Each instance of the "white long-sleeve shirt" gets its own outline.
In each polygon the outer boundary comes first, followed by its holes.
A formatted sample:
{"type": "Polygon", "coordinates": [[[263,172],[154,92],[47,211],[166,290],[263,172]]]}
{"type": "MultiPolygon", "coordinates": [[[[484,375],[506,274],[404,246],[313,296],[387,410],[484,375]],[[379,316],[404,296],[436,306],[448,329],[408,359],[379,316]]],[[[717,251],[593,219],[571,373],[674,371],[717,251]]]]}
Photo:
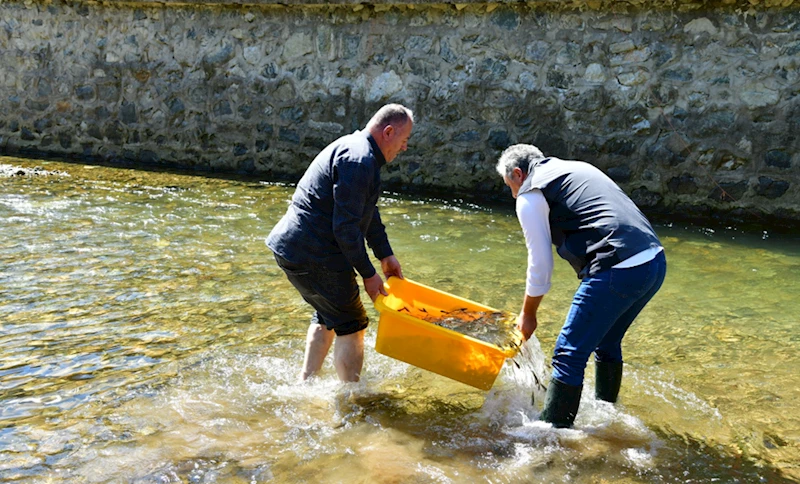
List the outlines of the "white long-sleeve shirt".
{"type": "Polygon", "coordinates": [[[528,264],[526,280],[526,295],[533,297],[542,296],[550,290],[554,264],[551,235],[549,223],[549,206],[540,189],[534,189],[518,196],[516,203],[516,212],[525,238],[528,254],[528,264]]]}

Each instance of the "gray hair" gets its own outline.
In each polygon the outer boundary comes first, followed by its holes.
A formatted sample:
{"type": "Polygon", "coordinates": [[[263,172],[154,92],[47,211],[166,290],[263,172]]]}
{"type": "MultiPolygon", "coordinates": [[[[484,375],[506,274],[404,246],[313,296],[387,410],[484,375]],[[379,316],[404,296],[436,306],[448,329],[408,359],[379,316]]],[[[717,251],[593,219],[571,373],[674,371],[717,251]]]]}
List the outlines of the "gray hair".
{"type": "Polygon", "coordinates": [[[510,177],[515,168],[520,168],[523,172],[527,174],[534,163],[545,158],[540,149],[533,145],[525,144],[517,144],[509,147],[504,150],[501,155],[496,166],[497,171],[501,176],[510,177]]]}
{"type": "Polygon", "coordinates": [[[380,108],[373,116],[367,124],[366,128],[369,129],[373,128],[382,129],[389,125],[396,126],[403,126],[409,121],[413,122],[413,112],[409,109],[399,104],[387,104],[380,108]]]}

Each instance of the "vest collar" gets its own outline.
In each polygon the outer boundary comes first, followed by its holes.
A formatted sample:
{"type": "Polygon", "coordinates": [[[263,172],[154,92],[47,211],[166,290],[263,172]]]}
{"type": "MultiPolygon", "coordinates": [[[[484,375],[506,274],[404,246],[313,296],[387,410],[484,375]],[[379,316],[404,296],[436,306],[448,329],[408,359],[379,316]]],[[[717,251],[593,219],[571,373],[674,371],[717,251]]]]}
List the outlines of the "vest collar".
{"type": "Polygon", "coordinates": [[[523,182],[518,192],[518,196],[522,194],[530,191],[539,187],[531,186],[533,185],[534,173],[536,167],[550,160],[550,157],[547,157],[536,160],[530,164],[528,171],[527,177],[523,182]]]}

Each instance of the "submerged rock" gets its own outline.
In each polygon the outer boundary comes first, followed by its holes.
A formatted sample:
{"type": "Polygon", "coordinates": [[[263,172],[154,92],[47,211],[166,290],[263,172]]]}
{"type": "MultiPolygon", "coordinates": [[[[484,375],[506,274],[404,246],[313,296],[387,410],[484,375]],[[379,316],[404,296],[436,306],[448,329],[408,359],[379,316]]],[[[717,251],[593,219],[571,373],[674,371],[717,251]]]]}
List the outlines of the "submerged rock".
{"type": "Polygon", "coordinates": [[[49,171],[40,167],[28,168],[6,164],[0,164],[0,178],[4,177],[39,176],[69,176],[68,173],[59,171],[49,171]]]}

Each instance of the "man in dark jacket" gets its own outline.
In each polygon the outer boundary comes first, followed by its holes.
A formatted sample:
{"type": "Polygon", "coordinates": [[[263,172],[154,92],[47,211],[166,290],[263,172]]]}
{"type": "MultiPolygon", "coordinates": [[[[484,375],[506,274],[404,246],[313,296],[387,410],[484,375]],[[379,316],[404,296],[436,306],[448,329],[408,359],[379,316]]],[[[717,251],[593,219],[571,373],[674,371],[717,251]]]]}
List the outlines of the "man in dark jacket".
{"type": "Polygon", "coordinates": [[[380,294],[386,295],[382,279],[371,263],[366,248],[367,243],[379,261],[385,277],[402,277],[401,267],[392,250],[376,204],[381,192],[380,168],[406,149],[413,126],[413,112],[398,104],[390,104],[382,107],[371,119],[363,130],[341,137],[322,150],[312,162],[299,182],[287,212],[267,237],[266,244],[274,253],[278,264],[301,295],[315,310],[307,335],[305,355],[301,378],[305,380],[318,372],[335,338],[334,365],[341,381],[358,381],[363,365],[363,341],[368,318],[360,299],[354,269],[363,279],[364,289],[373,301],[380,294]]]}
{"type": "Polygon", "coordinates": [[[589,163],[545,157],[536,146],[519,144],[507,148],[501,155],[496,168],[516,200],[516,209],[528,250],[528,266],[524,301],[517,325],[527,340],[537,327],[536,313],[543,296],[549,291],[553,262],[551,243],[556,246],[558,255],[569,262],[581,280],[554,349],[552,377],[547,392],[541,418],[557,427],[572,427],[579,406],[585,367],[591,352],[595,354],[595,398],[615,403],[620,389],[623,364],[621,342],[629,326],[662,285],[666,272],[666,261],[663,248],[650,223],[630,198],[606,175],[589,163]]]}

